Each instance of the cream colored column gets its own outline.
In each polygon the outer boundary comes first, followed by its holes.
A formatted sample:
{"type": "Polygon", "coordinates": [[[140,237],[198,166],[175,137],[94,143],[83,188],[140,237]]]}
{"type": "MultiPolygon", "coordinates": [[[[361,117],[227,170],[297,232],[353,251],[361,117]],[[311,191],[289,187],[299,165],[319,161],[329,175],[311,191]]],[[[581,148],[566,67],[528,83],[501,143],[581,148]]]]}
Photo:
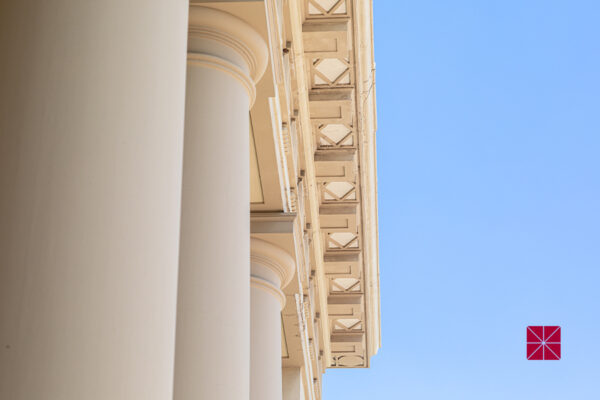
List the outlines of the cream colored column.
{"type": "Polygon", "coordinates": [[[288,368],[283,368],[282,370],[283,378],[282,376],[283,392],[283,400],[305,400],[302,379],[302,368],[298,367],[290,367],[288,368]]]}
{"type": "Polygon", "coordinates": [[[250,338],[249,223],[249,109],[254,99],[255,82],[263,75],[267,60],[267,47],[259,34],[243,21],[227,13],[204,7],[190,6],[184,157],[181,241],[175,369],[175,400],[247,400],[249,391],[250,338]]]}
{"type": "Polygon", "coordinates": [[[281,311],[285,303],[285,296],[280,289],[287,285],[294,275],[295,267],[294,261],[290,255],[279,247],[260,239],[252,238],[251,243],[251,362],[250,385],[250,400],[282,400],[282,379],[281,344],[282,340],[281,311]]]}
{"type": "Polygon", "coordinates": [[[162,400],[171,398],[174,351],[185,87],[188,2],[176,0],[30,1],[2,0],[0,7],[0,294],[0,398],[10,400],[80,400],[85,399],[162,400]]]}

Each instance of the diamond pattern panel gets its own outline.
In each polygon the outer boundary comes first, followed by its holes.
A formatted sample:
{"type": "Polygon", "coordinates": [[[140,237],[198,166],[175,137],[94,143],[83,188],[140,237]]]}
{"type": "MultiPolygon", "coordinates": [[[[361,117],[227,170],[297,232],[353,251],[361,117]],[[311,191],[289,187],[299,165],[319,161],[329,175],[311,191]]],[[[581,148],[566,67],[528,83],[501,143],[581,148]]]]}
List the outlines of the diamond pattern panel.
{"type": "Polygon", "coordinates": [[[309,17],[320,17],[343,16],[348,16],[347,0],[307,0],[307,9],[309,17]]]}
{"type": "Polygon", "coordinates": [[[318,148],[323,150],[345,148],[355,148],[355,133],[353,127],[349,124],[332,123],[330,124],[319,124],[314,127],[318,138],[318,148]]]}
{"type": "Polygon", "coordinates": [[[312,85],[313,88],[323,88],[346,87],[352,85],[351,74],[351,62],[346,58],[315,58],[312,63],[311,67],[312,85]]]}

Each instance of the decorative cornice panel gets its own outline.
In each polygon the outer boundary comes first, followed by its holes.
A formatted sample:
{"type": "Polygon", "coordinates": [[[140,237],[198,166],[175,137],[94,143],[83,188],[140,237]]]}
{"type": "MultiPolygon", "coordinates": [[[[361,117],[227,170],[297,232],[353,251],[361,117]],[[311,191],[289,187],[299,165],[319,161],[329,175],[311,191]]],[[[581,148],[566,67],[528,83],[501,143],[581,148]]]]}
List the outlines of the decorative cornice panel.
{"type": "Polygon", "coordinates": [[[374,71],[372,53],[371,0],[267,0],[265,4],[273,77],[274,95],[268,95],[283,207],[280,216],[253,215],[252,234],[290,233],[293,237],[297,274],[286,289],[287,303],[282,314],[285,333],[293,335],[287,343],[292,349],[284,363],[303,366],[305,391],[309,399],[321,399],[321,375],[326,368],[353,368],[368,367],[370,358],[379,349],[379,280],[377,250],[377,203],[375,141],[374,71]]]}
{"type": "MultiPolygon", "coordinates": [[[[368,123],[375,118],[370,114],[365,122],[365,114],[375,112],[374,108],[366,109],[362,103],[373,97],[369,89],[364,93],[364,82],[372,82],[372,69],[364,69],[364,52],[372,41],[371,31],[365,39],[364,16],[365,4],[369,5],[368,16],[370,25],[370,2],[342,0],[305,0],[305,20],[303,24],[304,59],[309,68],[309,105],[311,125],[315,146],[312,150],[315,167],[315,178],[319,188],[319,214],[325,272],[328,288],[327,311],[331,352],[327,367],[367,367],[370,356],[374,354],[379,346],[379,306],[378,271],[376,252],[377,235],[375,161],[372,151],[374,130],[369,129],[368,123]],[[360,6],[360,20],[353,20],[355,6],[360,6]]],[[[372,64],[372,51],[369,55],[372,64]]]]}

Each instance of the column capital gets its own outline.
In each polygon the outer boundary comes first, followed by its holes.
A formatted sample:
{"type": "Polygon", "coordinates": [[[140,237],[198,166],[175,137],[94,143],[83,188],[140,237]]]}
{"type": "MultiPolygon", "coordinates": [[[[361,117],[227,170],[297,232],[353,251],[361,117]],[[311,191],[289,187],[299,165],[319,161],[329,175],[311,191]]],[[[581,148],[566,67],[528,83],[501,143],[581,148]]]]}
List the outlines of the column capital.
{"type": "Polygon", "coordinates": [[[266,69],[268,61],[268,48],[262,36],[251,26],[243,20],[229,13],[217,9],[191,4],[189,12],[188,64],[195,65],[217,69],[227,73],[237,79],[247,88],[251,105],[255,98],[255,84],[260,80],[266,69]]]}
{"type": "Polygon", "coordinates": [[[290,282],[294,275],[295,269],[295,262],[291,255],[281,248],[264,240],[252,237],[251,240],[251,285],[266,290],[279,298],[283,305],[285,301],[285,297],[281,291],[290,282]]]}

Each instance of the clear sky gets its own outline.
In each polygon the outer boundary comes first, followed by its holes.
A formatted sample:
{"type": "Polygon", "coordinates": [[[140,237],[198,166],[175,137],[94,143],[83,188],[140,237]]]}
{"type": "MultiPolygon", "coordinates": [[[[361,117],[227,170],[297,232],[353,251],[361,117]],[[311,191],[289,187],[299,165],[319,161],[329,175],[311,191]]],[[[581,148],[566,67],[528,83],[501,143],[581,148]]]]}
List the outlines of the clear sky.
{"type": "Polygon", "coordinates": [[[372,360],[370,370],[327,370],[324,382],[324,399],[465,400],[600,400],[600,1],[461,0],[374,0],[375,53],[377,65],[379,213],[382,338],[383,348],[372,360]],[[525,355],[526,325],[562,325],[562,361],[527,361],[525,355]]]}

